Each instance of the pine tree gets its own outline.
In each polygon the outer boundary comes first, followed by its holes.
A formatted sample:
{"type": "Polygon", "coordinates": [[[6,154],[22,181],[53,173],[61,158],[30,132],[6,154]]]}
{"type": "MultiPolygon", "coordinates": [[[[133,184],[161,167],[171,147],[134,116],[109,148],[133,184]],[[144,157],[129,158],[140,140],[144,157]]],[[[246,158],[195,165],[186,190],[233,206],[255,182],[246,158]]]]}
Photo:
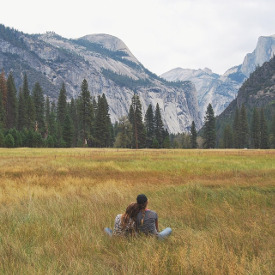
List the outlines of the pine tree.
{"type": "Polygon", "coordinates": [[[236,108],[234,119],[233,126],[233,139],[234,147],[236,148],[240,148],[240,119],[239,110],[240,109],[236,108]]]}
{"type": "Polygon", "coordinates": [[[65,119],[63,129],[63,138],[65,142],[67,148],[72,146],[73,138],[73,123],[71,118],[69,114],[67,113],[65,117],[65,119]]]}
{"type": "Polygon", "coordinates": [[[53,103],[52,101],[50,114],[49,116],[48,133],[48,134],[52,136],[52,137],[56,142],[57,136],[57,128],[56,113],[56,109],[54,101],[53,103]]]}
{"type": "Polygon", "coordinates": [[[153,142],[153,140],[155,136],[154,118],[154,114],[153,109],[151,103],[148,107],[148,108],[145,115],[145,121],[146,137],[146,147],[148,148],[152,148],[153,142]]]}
{"type": "Polygon", "coordinates": [[[133,133],[133,141],[132,146],[136,148],[136,149],[145,147],[146,137],[145,128],[143,124],[142,117],[142,109],[140,101],[139,96],[135,94],[132,98],[132,101],[130,106],[129,115],[129,120],[132,125],[133,133]]]}
{"type": "Polygon", "coordinates": [[[205,148],[215,148],[216,142],[216,131],[215,120],[214,111],[211,104],[209,104],[207,108],[206,114],[204,120],[205,120],[204,129],[204,134],[203,132],[204,138],[204,144],[205,148]]]}
{"type": "Polygon", "coordinates": [[[0,130],[0,147],[5,147],[5,138],[3,133],[1,129],[0,130]]]}
{"type": "Polygon", "coordinates": [[[160,109],[159,104],[157,103],[155,111],[154,121],[155,123],[155,136],[158,142],[160,147],[163,147],[164,133],[164,128],[162,119],[160,109]]]}
{"type": "Polygon", "coordinates": [[[36,82],[33,89],[32,94],[33,101],[35,110],[35,121],[36,121],[39,132],[43,132],[45,131],[45,127],[44,112],[45,102],[41,86],[40,85],[38,82],[36,82]]]}
{"type": "Polygon", "coordinates": [[[240,115],[240,148],[246,148],[248,147],[248,143],[249,131],[247,118],[246,109],[244,105],[244,103],[241,108],[240,115]]]}
{"type": "Polygon", "coordinates": [[[50,111],[50,101],[48,96],[46,97],[45,112],[45,128],[46,138],[48,135],[49,131],[49,127],[50,111]]]}
{"type": "Polygon", "coordinates": [[[1,89],[0,91],[0,129],[4,127],[5,123],[5,114],[3,101],[2,96],[1,89]]]}
{"type": "Polygon", "coordinates": [[[231,126],[228,123],[224,129],[223,138],[223,147],[226,148],[232,148],[233,146],[233,135],[231,126]]]}
{"type": "Polygon", "coordinates": [[[269,148],[268,141],[268,132],[267,125],[264,113],[264,109],[262,108],[261,107],[260,116],[260,148],[263,149],[267,149],[269,148]]]}
{"type": "Polygon", "coordinates": [[[252,119],[251,126],[251,132],[252,144],[253,148],[257,148],[256,149],[260,148],[260,120],[259,113],[257,109],[258,108],[254,108],[252,119]]]}
{"type": "Polygon", "coordinates": [[[170,136],[168,131],[167,128],[164,132],[163,149],[164,148],[169,148],[171,147],[170,140],[170,136]]]}
{"type": "Polygon", "coordinates": [[[33,101],[30,95],[29,87],[28,85],[28,81],[26,73],[24,75],[22,92],[23,92],[24,101],[20,103],[24,103],[24,107],[20,107],[21,111],[25,112],[23,113],[22,114],[22,121],[21,128],[27,127],[25,128],[30,129],[34,129],[35,123],[35,109],[33,101]]]}
{"type": "Polygon", "coordinates": [[[191,146],[192,148],[196,148],[198,147],[197,140],[197,133],[195,123],[196,122],[192,121],[191,130],[191,146]]]}
{"type": "Polygon", "coordinates": [[[7,105],[6,122],[6,126],[8,129],[13,128],[15,128],[16,124],[17,116],[16,118],[17,110],[17,98],[16,96],[17,92],[15,87],[14,80],[12,73],[10,73],[7,80],[7,105]]]}
{"type": "Polygon", "coordinates": [[[88,84],[85,78],[82,82],[81,88],[80,103],[80,109],[79,111],[80,113],[81,129],[83,141],[83,144],[86,144],[90,134],[91,120],[91,102],[90,93],[88,89],[88,84]]]}
{"type": "Polygon", "coordinates": [[[98,98],[97,109],[95,125],[96,136],[96,140],[97,146],[102,147],[106,147],[111,146],[112,140],[111,141],[112,135],[112,125],[110,119],[109,111],[109,107],[104,93],[101,98],[99,95],[98,98]]]}
{"type": "Polygon", "coordinates": [[[26,127],[26,120],[27,120],[26,116],[25,103],[24,96],[22,91],[21,88],[19,92],[18,105],[18,114],[17,129],[19,130],[23,130],[25,124],[26,127]]]}
{"type": "Polygon", "coordinates": [[[78,142],[79,122],[78,124],[79,120],[79,119],[77,111],[77,107],[74,98],[71,99],[70,108],[70,116],[72,120],[73,132],[73,137],[72,146],[75,147],[77,146],[78,142]]]}
{"type": "Polygon", "coordinates": [[[11,134],[7,134],[5,138],[5,146],[9,148],[13,148],[14,146],[14,139],[12,135],[11,134]]]}
{"type": "Polygon", "coordinates": [[[275,115],[274,113],[273,117],[271,130],[272,140],[272,148],[275,148],[275,115]]]}
{"type": "Polygon", "coordinates": [[[65,83],[63,83],[61,88],[59,94],[57,105],[57,120],[60,124],[62,126],[64,122],[67,111],[67,97],[66,92],[65,83]]]}
{"type": "Polygon", "coordinates": [[[6,80],[4,71],[3,70],[0,76],[0,96],[1,100],[0,111],[0,123],[2,123],[3,127],[5,126],[6,122],[7,104],[7,82],[6,80]]]}

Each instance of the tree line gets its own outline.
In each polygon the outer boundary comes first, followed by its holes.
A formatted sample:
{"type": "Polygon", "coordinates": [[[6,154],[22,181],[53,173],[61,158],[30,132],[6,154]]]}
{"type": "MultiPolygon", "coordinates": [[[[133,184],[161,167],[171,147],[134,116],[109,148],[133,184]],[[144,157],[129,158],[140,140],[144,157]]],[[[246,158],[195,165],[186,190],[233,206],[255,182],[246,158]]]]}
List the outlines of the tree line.
{"type": "Polygon", "coordinates": [[[122,118],[117,122],[112,125],[109,112],[109,106],[105,95],[103,94],[96,97],[91,96],[86,79],[82,81],[80,94],[76,99],[72,98],[68,100],[65,84],[63,83],[60,89],[57,101],[52,100],[48,97],[44,97],[42,88],[37,81],[30,92],[27,75],[24,75],[22,87],[17,91],[12,73],[9,73],[7,80],[3,70],[0,76],[0,147],[107,147],[136,148],[157,148],[170,147],[169,138],[169,132],[164,127],[158,103],[154,112],[152,105],[149,105],[144,122],[143,120],[141,104],[138,95],[134,94],[129,110],[129,115],[122,118]]]}
{"type": "Polygon", "coordinates": [[[233,122],[225,125],[221,138],[217,138],[216,133],[216,121],[213,109],[211,104],[209,104],[206,113],[205,119],[205,123],[202,131],[202,135],[204,139],[204,148],[243,148],[264,149],[275,148],[275,114],[273,117],[272,122],[270,128],[268,125],[263,108],[254,108],[253,111],[252,117],[249,122],[247,114],[247,110],[244,104],[240,108],[236,108],[234,115],[233,122]]]}
{"type": "Polygon", "coordinates": [[[194,121],[192,122],[189,133],[169,134],[163,123],[159,104],[154,108],[150,103],[143,117],[141,103],[138,95],[134,94],[129,108],[128,115],[121,118],[113,124],[111,122],[108,102],[104,94],[95,97],[91,96],[86,79],[82,81],[80,95],[76,98],[68,99],[65,84],[62,84],[56,101],[44,96],[42,88],[37,81],[30,92],[27,74],[23,75],[23,86],[17,91],[12,73],[6,78],[4,71],[0,75],[0,147],[107,147],[130,148],[246,148],[275,148],[275,116],[273,120],[272,125],[268,127],[263,109],[254,109],[252,118],[249,124],[247,117],[247,111],[244,104],[240,109],[236,109],[233,122],[226,125],[221,137],[216,136],[216,118],[211,104],[209,104],[204,118],[204,126],[198,135],[194,121]]]}

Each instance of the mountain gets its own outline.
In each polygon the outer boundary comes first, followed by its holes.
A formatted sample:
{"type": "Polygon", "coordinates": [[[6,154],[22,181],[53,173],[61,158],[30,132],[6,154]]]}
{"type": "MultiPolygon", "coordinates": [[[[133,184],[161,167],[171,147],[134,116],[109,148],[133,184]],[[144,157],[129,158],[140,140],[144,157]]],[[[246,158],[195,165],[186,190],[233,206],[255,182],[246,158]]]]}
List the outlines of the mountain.
{"type": "Polygon", "coordinates": [[[243,104],[246,108],[248,117],[248,121],[250,121],[254,108],[264,108],[264,112],[269,126],[275,114],[275,56],[269,61],[264,63],[261,67],[257,67],[255,71],[251,73],[249,78],[245,81],[239,90],[238,95],[229,105],[217,118],[217,124],[218,136],[221,136],[224,128],[227,123],[232,124],[234,117],[236,109],[238,108],[240,109],[243,104]]]}
{"type": "Polygon", "coordinates": [[[271,36],[263,37],[259,37],[257,45],[253,52],[246,55],[242,64],[229,69],[223,75],[215,74],[209,69],[201,69],[197,70],[177,68],[169,71],[161,75],[161,77],[169,81],[189,81],[193,82],[197,90],[199,103],[200,112],[204,114],[209,103],[212,104],[215,114],[218,115],[222,112],[237,95],[238,91],[242,84],[256,68],[257,66],[261,66],[264,62],[270,60],[275,53],[275,35],[271,36]]]}
{"type": "Polygon", "coordinates": [[[68,97],[78,97],[82,80],[86,77],[92,97],[105,93],[110,109],[111,121],[115,121],[127,114],[134,93],[139,93],[144,115],[149,103],[154,106],[159,103],[164,123],[169,132],[176,133],[188,130],[194,119],[197,127],[201,127],[201,121],[199,113],[197,94],[195,87],[190,81],[170,82],[160,78],[145,68],[135,57],[121,40],[113,36],[106,34],[87,35],[78,39],[66,39],[53,32],[32,35],[23,33],[0,25],[0,69],[4,69],[6,73],[12,70],[17,87],[22,86],[23,73],[27,72],[30,88],[36,81],[40,82],[45,94],[56,100],[63,81],[65,83],[68,97]]]}

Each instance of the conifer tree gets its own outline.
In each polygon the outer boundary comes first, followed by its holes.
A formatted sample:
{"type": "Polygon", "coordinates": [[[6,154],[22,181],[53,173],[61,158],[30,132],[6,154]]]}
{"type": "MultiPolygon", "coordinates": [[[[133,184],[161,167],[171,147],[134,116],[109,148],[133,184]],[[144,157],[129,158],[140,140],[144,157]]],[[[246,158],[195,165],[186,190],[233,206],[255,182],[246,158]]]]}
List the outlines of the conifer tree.
{"type": "Polygon", "coordinates": [[[164,133],[164,128],[162,119],[160,109],[159,104],[157,103],[155,111],[154,121],[155,123],[155,136],[158,142],[160,147],[163,147],[164,133]]]}
{"type": "Polygon", "coordinates": [[[91,102],[90,93],[88,89],[88,84],[86,79],[85,78],[82,82],[81,88],[80,103],[80,111],[79,109],[80,114],[81,128],[82,132],[83,144],[86,144],[90,134],[91,120],[91,102]]]}
{"type": "Polygon", "coordinates": [[[71,118],[69,114],[67,113],[65,117],[65,119],[63,129],[63,137],[65,144],[66,147],[70,147],[72,146],[73,138],[73,123],[71,118]]]}
{"type": "Polygon", "coordinates": [[[148,108],[145,115],[145,121],[146,137],[146,147],[148,148],[152,148],[153,142],[153,140],[155,136],[154,118],[154,114],[153,109],[151,103],[148,107],[148,108]]]}
{"type": "Polygon", "coordinates": [[[260,116],[260,148],[263,149],[267,149],[269,148],[268,141],[268,132],[267,125],[264,113],[264,109],[262,108],[261,107],[260,116]]]}
{"type": "Polygon", "coordinates": [[[25,101],[23,93],[21,89],[20,89],[19,93],[18,104],[18,116],[17,125],[17,129],[21,131],[26,125],[27,117],[26,119],[25,101]]]}
{"type": "Polygon", "coordinates": [[[48,96],[46,97],[45,112],[45,127],[46,137],[48,136],[49,130],[48,131],[49,127],[50,111],[50,101],[48,96]]]}
{"type": "Polygon", "coordinates": [[[170,140],[170,136],[168,131],[167,128],[164,132],[163,149],[164,148],[169,148],[171,147],[170,140]]]}
{"type": "Polygon", "coordinates": [[[54,101],[53,103],[52,101],[50,114],[49,116],[48,133],[51,137],[52,135],[52,137],[54,141],[56,146],[57,132],[57,128],[56,113],[56,109],[54,101]]]}
{"type": "Polygon", "coordinates": [[[249,134],[248,129],[248,125],[247,118],[246,109],[244,105],[244,103],[241,108],[240,115],[240,148],[247,148],[248,146],[248,138],[249,134]]]}
{"type": "Polygon", "coordinates": [[[205,148],[215,148],[216,144],[216,131],[215,120],[214,111],[211,104],[209,104],[207,108],[206,114],[204,118],[205,122],[204,127],[204,134],[203,132],[204,140],[204,144],[205,148]]]}
{"type": "Polygon", "coordinates": [[[38,82],[36,82],[33,89],[32,94],[33,101],[35,109],[35,121],[36,121],[39,132],[43,132],[45,131],[45,127],[44,112],[45,102],[41,86],[40,85],[38,82]]]}
{"type": "Polygon", "coordinates": [[[223,138],[223,147],[226,148],[232,148],[233,146],[233,135],[231,126],[228,123],[224,129],[223,138]]]}
{"type": "Polygon", "coordinates": [[[256,149],[260,148],[260,120],[259,113],[257,108],[254,108],[253,113],[251,125],[251,132],[252,144],[253,148],[257,148],[256,149]]]}
{"type": "Polygon", "coordinates": [[[72,120],[73,131],[73,135],[72,146],[75,147],[77,146],[78,141],[79,123],[79,119],[77,111],[77,107],[74,98],[71,98],[70,109],[70,116],[72,120]]]}
{"type": "Polygon", "coordinates": [[[35,121],[35,109],[33,101],[30,95],[29,87],[28,85],[28,81],[26,73],[24,75],[23,83],[23,87],[22,89],[24,101],[22,102],[20,102],[24,104],[23,108],[21,105],[20,109],[25,113],[22,113],[22,123],[21,127],[23,128],[25,127],[28,129],[34,129],[35,121]]]}
{"type": "Polygon", "coordinates": [[[133,142],[132,146],[137,149],[142,148],[145,146],[146,138],[145,128],[143,124],[142,117],[142,109],[139,97],[136,93],[132,98],[132,100],[129,111],[129,120],[132,125],[133,133],[133,142]]]}
{"type": "Polygon", "coordinates": [[[57,105],[57,120],[60,124],[62,126],[64,122],[66,114],[67,114],[67,98],[65,84],[64,81],[60,90],[57,105]]]}
{"type": "Polygon", "coordinates": [[[16,122],[17,104],[17,99],[16,95],[17,93],[15,85],[14,80],[12,73],[10,73],[7,80],[7,105],[6,122],[6,126],[8,129],[17,127],[16,126],[16,122]]]}
{"type": "Polygon", "coordinates": [[[192,148],[196,148],[198,147],[197,140],[197,133],[195,123],[196,122],[192,121],[191,130],[191,146],[192,148]]]}
{"type": "Polygon", "coordinates": [[[5,114],[3,102],[2,98],[2,94],[0,90],[0,129],[4,127],[5,123],[5,114]]]}
{"type": "Polygon", "coordinates": [[[240,148],[240,119],[239,110],[240,109],[236,108],[234,119],[233,126],[233,139],[234,147],[236,148],[240,148]]]}
{"type": "Polygon", "coordinates": [[[0,76],[0,95],[1,99],[0,112],[0,121],[4,127],[6,123],[7,101],[7,80],[6,80],[4,71],[3,70],[0,76]]]}
{"type": "Polygon", "coordinates": [[[0,91],[2,95],[2,99],[4,108],[4,110],[6,110],[7,104],[7,81],[5,77],[5,73],[3,69],[0,76],[0,91]]]}
{"type": "Polygon", "coordinates": [[[272,148],[275,148],[275,113],[273,116],[271,130],[271,134],[272,140],[271,138],[272,143],[271,141],[272,145],[272,148]]]}
{"type": "Polygon", "coordinates": [[[95,125],[96,137],[97,146],[102,147],[106,147],[111,146],[112,142],[112,127],[110,119],[109,111],[109,107],[104,93],[101,97],[99,95],[98,98],[97,109],[95,125]]]}

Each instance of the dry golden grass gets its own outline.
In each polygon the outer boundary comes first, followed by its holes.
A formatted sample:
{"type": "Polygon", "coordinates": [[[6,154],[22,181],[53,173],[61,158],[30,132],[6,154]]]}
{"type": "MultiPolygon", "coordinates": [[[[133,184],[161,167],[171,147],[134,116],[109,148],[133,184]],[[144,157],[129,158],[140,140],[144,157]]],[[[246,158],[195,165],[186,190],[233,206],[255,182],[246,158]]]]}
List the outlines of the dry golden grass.
{"type": "Polygon", "coordinates": [[[25,149],[0,149],[0,273],[7,274],[207,274],[274,274],[275,222],[275,150],[128,150],[106,149],[25,149]],[[162,243],[154,238],[141,237],[136,239],[110,238],[103,233],[103,228],[107,226],[112,227],[116,215],[123,212],[129,203],[134,201],[138,193],[145,193],[149,197],[150,208],[157,211],[161,230],[169,225],[173,230],[171,237],[162,243]]]}

